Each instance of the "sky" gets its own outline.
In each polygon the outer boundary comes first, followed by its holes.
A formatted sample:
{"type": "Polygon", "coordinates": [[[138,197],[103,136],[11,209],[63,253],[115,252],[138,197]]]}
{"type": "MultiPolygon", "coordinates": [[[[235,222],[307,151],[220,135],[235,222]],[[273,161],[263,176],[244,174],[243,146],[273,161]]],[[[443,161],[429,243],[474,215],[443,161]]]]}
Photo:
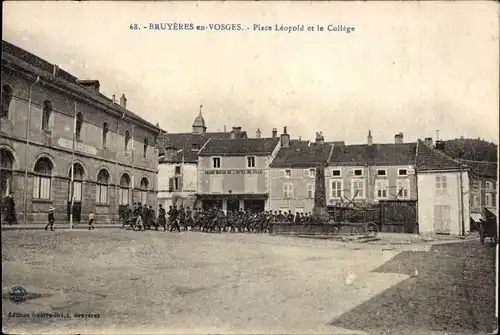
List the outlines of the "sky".
{"type": "Polygon", "coordinates": [[[169,132],[189,132],[202,104],[208,131],[221,131],[239,125],[253,138],[258,127],[264,136],[270,136],[273,127],[280,133],[285,125],[292,138],[314,139],[316,132],[322,131],[326,141],[344,141],[348,143],[365,143],[369,128],[376,143],[394,142],[394,134],[404,132],[405,142],[428,137],[448,139],[460,137],[482,138],[497,143],[499,134],[499,4],[493,1],[429,2],[89,2],[3,2],[3,39],[27,50],[82,79],[98,79],[103,93],[109,97],[126,95],[128,109],[169,132]],[[244,31],[153,30],[143,29],[148,23],[240,24],[244,31]],[[254,31],[253,24],[267,26],[304,25],[305,31],[254,31]],[[355,27],[352,33],[327,31],[328,25],[355,27]],[[141,30],[129,29],[136,22],[141,30]],[[312,25],[316,31],[306,31],[312,25]]]}

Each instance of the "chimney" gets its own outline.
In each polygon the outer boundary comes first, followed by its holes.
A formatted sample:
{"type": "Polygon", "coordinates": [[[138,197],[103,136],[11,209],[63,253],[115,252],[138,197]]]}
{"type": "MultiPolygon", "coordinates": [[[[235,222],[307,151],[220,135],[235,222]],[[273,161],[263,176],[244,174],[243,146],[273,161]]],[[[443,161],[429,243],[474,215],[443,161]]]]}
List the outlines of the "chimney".
{"type": "Polygon", "coordinates": [[[324,144],[324,138],[322,134],[322,132],[316,132],[316,138],[315,142],[318,144],[324,144]]]}
{"type": "Polygon", "coordinates": [[[120,99],[120,105],[125,109],[126,109],[126,105],[127,99],[125,96],[125,94],[122,94],[122,97],[120,99]]]}
{"type": "Polygon", "coordinates": [[[54,64],[53,67],[53,76],[57,76],[57,75],[59,68],[58,66],[54,64]]]}
{"type": "Polygon", "coordinates": [[[272,130],[272,138],[276,138],[277,136],[277,130],[278,129],[274,128],[272,130]]]}
{"type": "Polygon", "coordinates": [[[434,146],[433,145],[433,141],[432,137],[426,137],[424,140],[425,145],[429,146],[430,147],[434,146]]]}
{"type": "Polygon", "coordinates": [[[256,134],[256,138],[261,138],[261,133],[260,129],[257,129],[256,134]]]}
{"type": "Polygon", "coordinates": [[[367,137],[367,142],[368,146],[372,146],[373,142],[372,135],[371,136],[371,131],[370,129],[367,137]]]}
{"type": "Polygon", "coordinates": [[[226,125],[224,125],[224,132],[227,132],[226,127],[226,125]]]}
{"type": "Polygon", "coordinates": [[[401,132],[397,134],[396,134],[394,138],[395,138],[395,144],[403,144],[403,140],[404,136],[402,132],[401,132]]]}
{"type": "Polygon", "coordinates": [[[77,80],[77,83],[87,89],[92,91],[99,92],[100,86],[100,84],[98,80],[77,80]]]}
{"type": "Polygon", "coordinates": [[[112,97],[112,101],[113,105],[114,105],[116,101],[115,94],[113,94],[112,97]]]}
{"type": "Polygon", "coordinates": [[[288,148],[290,145],[290,136],[291,135],[287,134],[287,128],[286,125],[283,129],[283,134],[281,136],[281,140],[280,138],[281,143],[281,147],[286,148],[288,148]]]}
{"type": "Polygon", "coordinates": [[[445,142],[440,140],[436,140],[435,145],[435,149],[436,149],[440,151],[444,151],[445,149],[445,142]]]}

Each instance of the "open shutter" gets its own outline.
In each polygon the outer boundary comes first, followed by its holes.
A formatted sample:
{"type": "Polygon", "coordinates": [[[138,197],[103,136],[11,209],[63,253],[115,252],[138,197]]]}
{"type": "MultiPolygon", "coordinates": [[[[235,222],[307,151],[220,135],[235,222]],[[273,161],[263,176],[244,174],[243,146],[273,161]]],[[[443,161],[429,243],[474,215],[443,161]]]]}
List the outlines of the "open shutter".
{"type": "Polygon", "coordinates": [[[177,177],[178,181],[178,188],[179,190],[183,190],[183,178],[181,177],[177,177]]]}
{"type": "Polygon", "coordinates": [[[174,178],[169,178],[169,192],[172,192],[174,189],[174,178]]]}

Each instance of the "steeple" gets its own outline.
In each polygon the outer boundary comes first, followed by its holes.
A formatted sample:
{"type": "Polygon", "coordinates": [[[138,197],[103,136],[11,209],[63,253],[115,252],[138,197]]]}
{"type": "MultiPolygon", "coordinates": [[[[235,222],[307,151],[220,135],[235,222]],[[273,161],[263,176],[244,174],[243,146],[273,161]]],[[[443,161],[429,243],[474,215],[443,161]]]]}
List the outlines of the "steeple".
{"type": "Polygon", "coordinates": [[[200,111],[198,116],[196,117],[192,126],[192,132],[195,133],[205,133],[207,128],[205,122],[205,121],[202,115],[202,111],[203,105],[200,105],[200,111]]]}

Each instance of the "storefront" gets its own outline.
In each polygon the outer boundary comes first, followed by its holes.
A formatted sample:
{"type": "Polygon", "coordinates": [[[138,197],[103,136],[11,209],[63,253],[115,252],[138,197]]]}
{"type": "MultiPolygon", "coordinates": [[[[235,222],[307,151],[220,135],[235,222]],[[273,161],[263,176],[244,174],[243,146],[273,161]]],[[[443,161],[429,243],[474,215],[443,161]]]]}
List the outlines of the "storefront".
{"type": "Polygon", "coordinates": [[[201,207],[205,210],[215,207],[227,211],[248,210],[254,212],[261,212],[265,211],[265,205],[269,194],[197,194],[198,201],[202,204],[201,207]]]}

